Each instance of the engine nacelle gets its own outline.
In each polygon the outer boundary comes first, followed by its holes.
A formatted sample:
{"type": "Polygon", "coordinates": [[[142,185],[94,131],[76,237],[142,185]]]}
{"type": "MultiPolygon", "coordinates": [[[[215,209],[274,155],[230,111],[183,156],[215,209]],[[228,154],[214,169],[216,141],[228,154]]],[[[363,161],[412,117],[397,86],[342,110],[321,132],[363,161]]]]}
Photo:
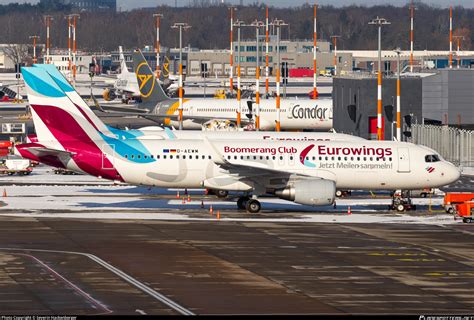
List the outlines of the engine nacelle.
{"type": "Polygon", "coordinates": [[[335,198],[336,186],[335,182],[331,180],[326,180],[321,179],[317,180],[304,180],[296,181],[284,189],[275,190],[275,195],[283,199],[293,201],[300,204],[307,205],[316,206],[329,205],[333,204],[335,198]]]}

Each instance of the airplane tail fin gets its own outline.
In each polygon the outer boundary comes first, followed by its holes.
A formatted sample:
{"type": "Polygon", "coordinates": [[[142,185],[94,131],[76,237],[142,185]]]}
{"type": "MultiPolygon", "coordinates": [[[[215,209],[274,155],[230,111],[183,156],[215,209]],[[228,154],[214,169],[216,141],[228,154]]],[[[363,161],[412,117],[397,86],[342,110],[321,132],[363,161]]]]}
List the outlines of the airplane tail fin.
{"type": "Polygon", "coordinates": [[[156,78],[154,73],[150,68],[143,55],[140,50],[136,50],[133,54],[133,59],[134,71],[136,75],[138,83],[140,93],[143,102],[149,106],[153,103],[153,107],[158,103],[163,101],[170,100],[170,98],[164,91],[159,82],[156,78]]]}
{"type": "Polygon", "coordinates": [[[120,66],[121,74],[123,74],[130,73],[127,67],[125,59],[123,52],[122,46],[119,46],[119,54],[120,66]]]}
{"type": "MultiPolygon", "coordinates": [[[[70,98],[66,92],[76,92],[63,76],[54,76],[56,68],[51,65],[37,65],[34,67],[26,67],[21,69],[24,80],[29,102],[32,110],[32,115],[35,127],[37,133],[38,141],[49,141],[62,144],[65,141],[83,142],[87,141],[100,139],[100,131],[96,124],[90,117],[90,113],[94,113],[89,108],[85,109],[73,101],[74,97],[70,98]],[[51,71],[52,75],[47,71],[51,71]]],[[[97,118],[100,124],[105,127],[105,125],[97,118]]]]}
{"type": "MultiPolygon", "coordinates": [[[[54,81],[58,84],[62,91],[66,94],[73,104],[77,106],[83,111],[90,122],[96,129],[102,133],[110,136],[112,134],[109,129],[99,118],[93,111],[87,103],[69,83],[62,73],[52,64],[35,64],[32,66],[45,70],[54,81]]],[[[93,98],[95,103],[97,106],[97,102],[93,96],[93,98]]]]}

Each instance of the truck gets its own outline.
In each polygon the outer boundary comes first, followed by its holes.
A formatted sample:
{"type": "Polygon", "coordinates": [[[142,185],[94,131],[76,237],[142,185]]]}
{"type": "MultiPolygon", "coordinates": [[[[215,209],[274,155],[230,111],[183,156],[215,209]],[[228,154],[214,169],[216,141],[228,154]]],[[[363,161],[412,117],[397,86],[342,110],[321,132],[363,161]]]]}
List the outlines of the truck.
{"type": "Polygon", "coordinates": [[[467,201],[474,201],[474,192],[449,192],[445,194],[444,199],[444,207],[446,212],[452,214],[454,214],[456,210],[456,205],[461,204],[467,201]]]}
{"type": "Polygon", "coordinates": [[[22,157],[9,157],[5,159],[4,159],[2,164],[0,166],[0,174],[5,174],[12,175],[16,174],[21,175],[30,175],[33,169],[30,160],[21,158],[22,157]]]}
{"type": "Polygon", "coordinates": [[[460,217],[462,218],[464,223],[472,223],[472,222],[474,215],[474,201],[466,201],[464,202],[456,205],[456,214],[460,217]]]}

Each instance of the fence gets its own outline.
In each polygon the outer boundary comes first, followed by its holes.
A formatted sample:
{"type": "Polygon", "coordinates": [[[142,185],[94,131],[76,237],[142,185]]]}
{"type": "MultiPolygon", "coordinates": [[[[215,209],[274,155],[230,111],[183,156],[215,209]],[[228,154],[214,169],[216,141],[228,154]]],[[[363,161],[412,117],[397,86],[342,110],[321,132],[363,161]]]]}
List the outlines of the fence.
{"type": "Polygon", "coordinates": [[[442,157],[458,166],[465,167],[474,167],[474,146],[473,142],[474,138],[474,131],[464,130],[452,127],[415,124],[412,127],[412,143],[424,145],[435,150],[440,153],[442,157]]]}

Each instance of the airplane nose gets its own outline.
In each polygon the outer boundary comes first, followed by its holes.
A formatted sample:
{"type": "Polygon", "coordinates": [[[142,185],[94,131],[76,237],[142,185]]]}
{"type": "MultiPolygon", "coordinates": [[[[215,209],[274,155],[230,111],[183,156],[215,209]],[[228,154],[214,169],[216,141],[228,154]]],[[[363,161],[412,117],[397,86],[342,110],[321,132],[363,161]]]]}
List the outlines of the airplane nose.
{"type": "Polygon", "coordinates": [[[461,174],[461,169],[457,167],[452,164],[448,164],[448,166],[445,173],[445,176],[447,180],[449,179],[448,185],[456,181],[460,178],[461,174]]]}

